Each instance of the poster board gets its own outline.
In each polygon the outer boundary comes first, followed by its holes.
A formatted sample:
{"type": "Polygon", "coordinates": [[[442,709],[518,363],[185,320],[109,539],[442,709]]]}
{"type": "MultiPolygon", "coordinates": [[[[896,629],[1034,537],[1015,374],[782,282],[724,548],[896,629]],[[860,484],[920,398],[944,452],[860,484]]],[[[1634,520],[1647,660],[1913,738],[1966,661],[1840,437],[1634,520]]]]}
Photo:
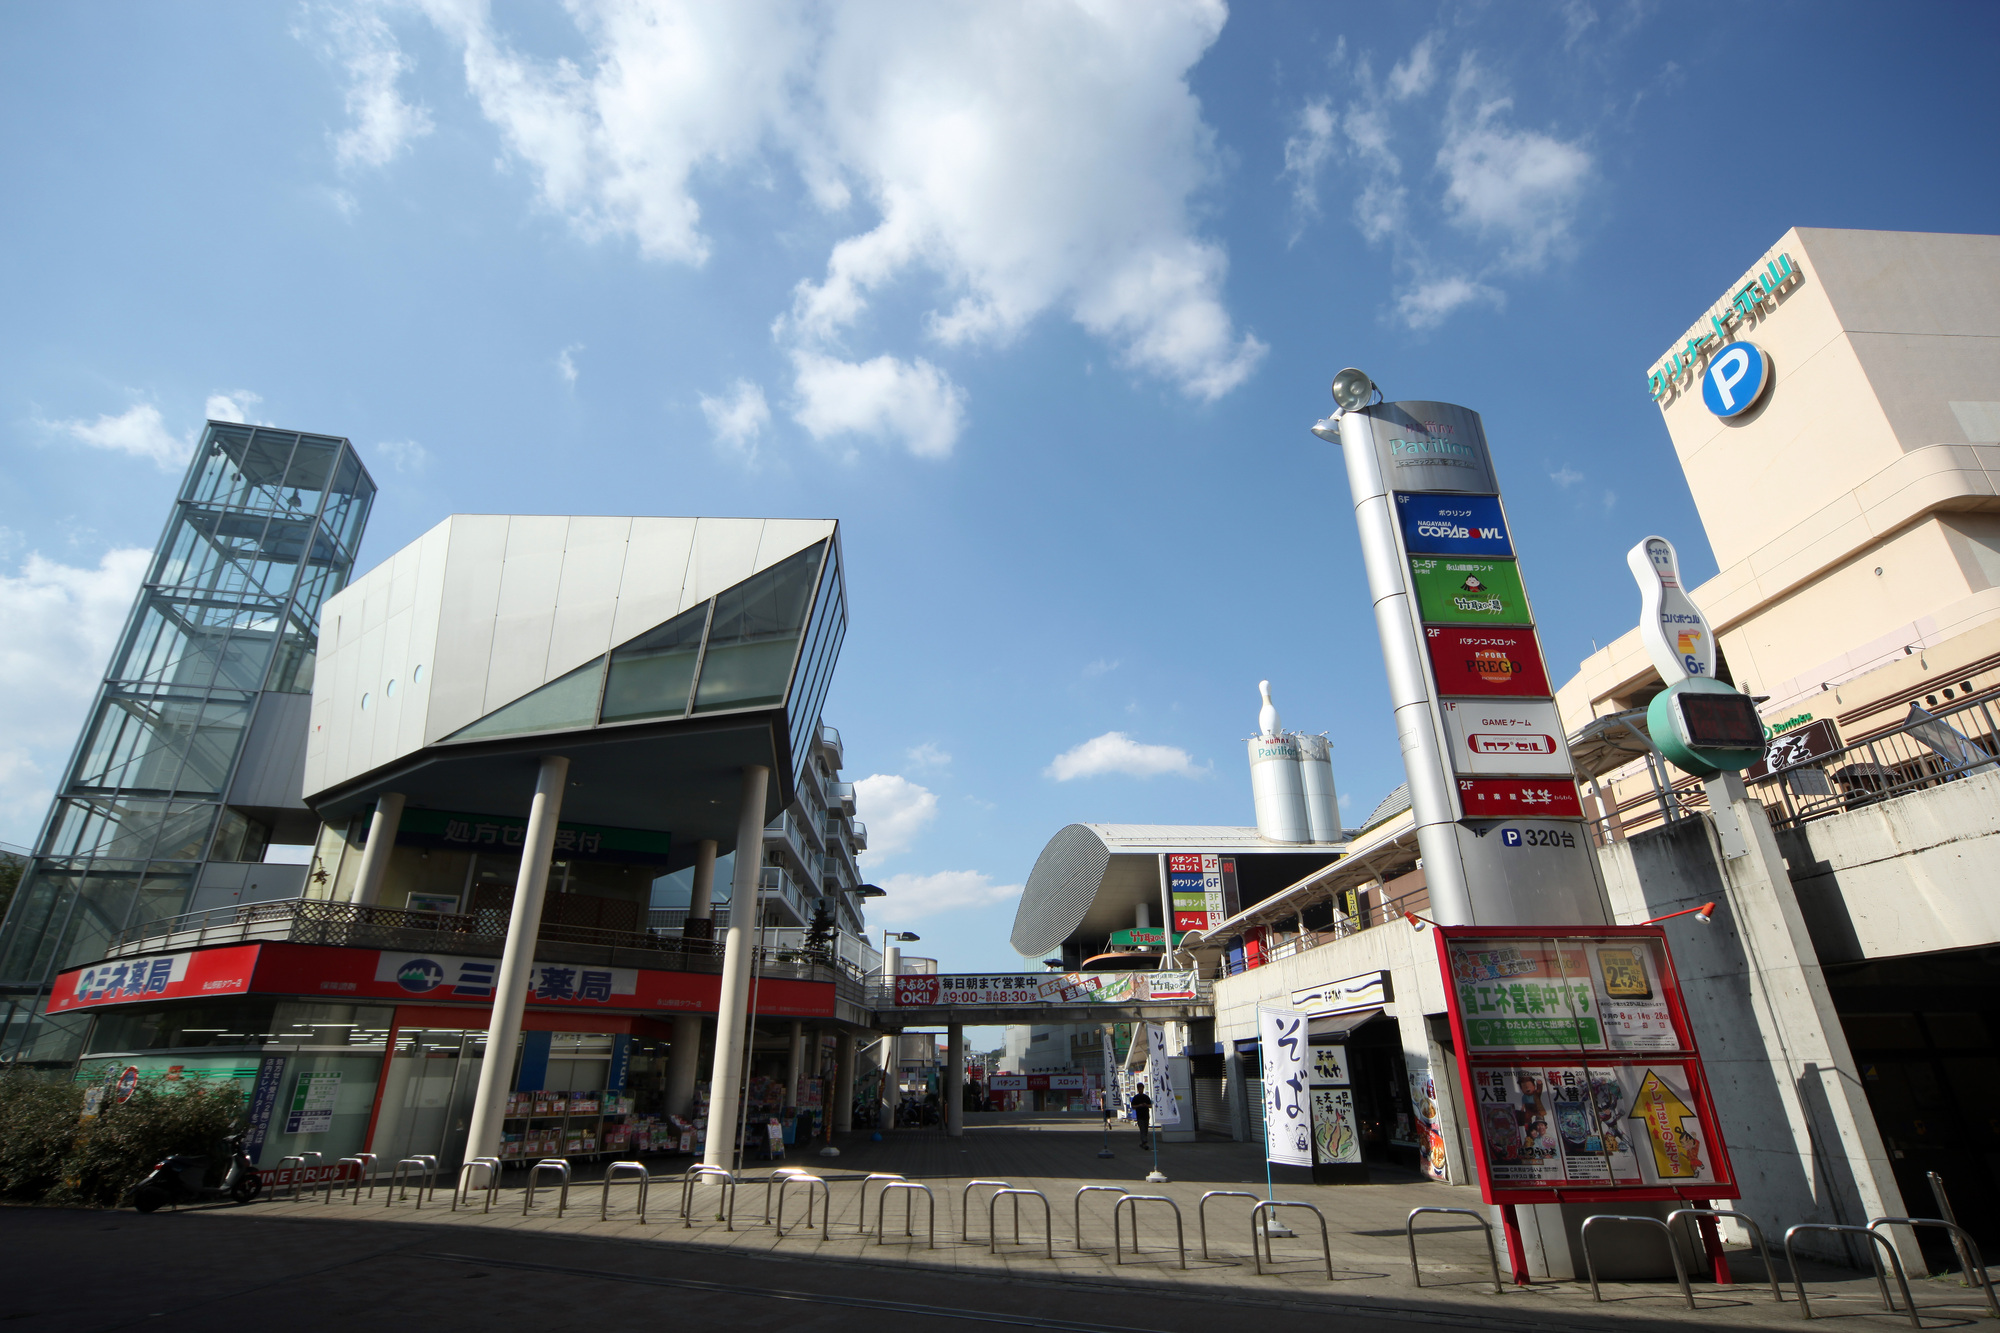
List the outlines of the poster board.
{"type": "Polygon", "coordinates": [[[1473,1150],[1483,1197],[1494,1204],[1740,1198],[1662,927],[1632,926],[1591,928],[1439,927],[1435,930],[1473,1150]]]}

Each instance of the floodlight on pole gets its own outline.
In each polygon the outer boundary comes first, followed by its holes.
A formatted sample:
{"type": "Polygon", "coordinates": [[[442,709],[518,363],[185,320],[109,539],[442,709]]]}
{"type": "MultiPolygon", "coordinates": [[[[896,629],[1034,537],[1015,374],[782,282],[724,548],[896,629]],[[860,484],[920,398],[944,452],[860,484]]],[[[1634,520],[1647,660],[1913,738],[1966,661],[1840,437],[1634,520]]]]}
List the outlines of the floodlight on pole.
{"type": "Polygon", "coordinates": [[[1347,410],[1364,406],[1377,387],[1370,377],[1357,368],[1349,367],[1338,372],[1331,384],[1332,396],[1342,409],[1347,410]]]}

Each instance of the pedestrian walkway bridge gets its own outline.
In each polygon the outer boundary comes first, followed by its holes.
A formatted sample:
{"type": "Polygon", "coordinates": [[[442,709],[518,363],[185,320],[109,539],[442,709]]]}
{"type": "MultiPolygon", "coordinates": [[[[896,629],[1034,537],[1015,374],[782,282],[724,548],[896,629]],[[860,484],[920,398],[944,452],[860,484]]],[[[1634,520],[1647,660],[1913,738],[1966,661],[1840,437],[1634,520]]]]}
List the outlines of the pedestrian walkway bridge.
{"type": "Polygon", "coordinates": [[[1192,970],[1123,972],[908,975],[898,977],[896,987],[872,987],[866,1001],[880,1029],[899,1030],[947,1025],[1080,1024],[1180,1020],[1213,1016],[1213,985],[1192,970]]]}

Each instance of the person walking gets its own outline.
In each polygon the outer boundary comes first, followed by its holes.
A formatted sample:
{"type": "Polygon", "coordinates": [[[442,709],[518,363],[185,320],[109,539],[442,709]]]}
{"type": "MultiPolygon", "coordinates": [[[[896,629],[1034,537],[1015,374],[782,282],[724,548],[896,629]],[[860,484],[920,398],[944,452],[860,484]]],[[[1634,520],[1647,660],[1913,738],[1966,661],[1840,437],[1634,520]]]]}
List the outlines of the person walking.
{"type": "Polygon", "coordinates": [[[1154,1103],[1142,1088],[1129,1101],[1140,1136],[1142,1149],[1150,1147],[1151,1130],[1150,1125],[1150,1112],[1154,1103]]]}

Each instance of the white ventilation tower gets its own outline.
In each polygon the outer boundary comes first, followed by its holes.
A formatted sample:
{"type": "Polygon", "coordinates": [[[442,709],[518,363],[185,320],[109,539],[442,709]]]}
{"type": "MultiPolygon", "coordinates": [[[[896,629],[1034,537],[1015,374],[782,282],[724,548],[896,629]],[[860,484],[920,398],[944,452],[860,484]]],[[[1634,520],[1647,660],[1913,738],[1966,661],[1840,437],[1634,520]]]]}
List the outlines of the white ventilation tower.
{"type": "Polygon", "coordinates": [[[1330,743],[1324,734],[1316,736],[1301,733],[1294,736],[1300,759],[1303,797],[1311,840],[1315,842],[1338,842],[1342,836],[1334,778],[1330,757],[1330,743]]]}
{"type": "Polygon", "coordinates": [[[1259,716],[1259,734],[1248,743],[1257,826],[1261,837],[1273,842],[1302,843],[1314,840],[1308,815],[1297,739],[1285,733],[1267,681],[1258,684],[1263,701],[1259,716]]]}

